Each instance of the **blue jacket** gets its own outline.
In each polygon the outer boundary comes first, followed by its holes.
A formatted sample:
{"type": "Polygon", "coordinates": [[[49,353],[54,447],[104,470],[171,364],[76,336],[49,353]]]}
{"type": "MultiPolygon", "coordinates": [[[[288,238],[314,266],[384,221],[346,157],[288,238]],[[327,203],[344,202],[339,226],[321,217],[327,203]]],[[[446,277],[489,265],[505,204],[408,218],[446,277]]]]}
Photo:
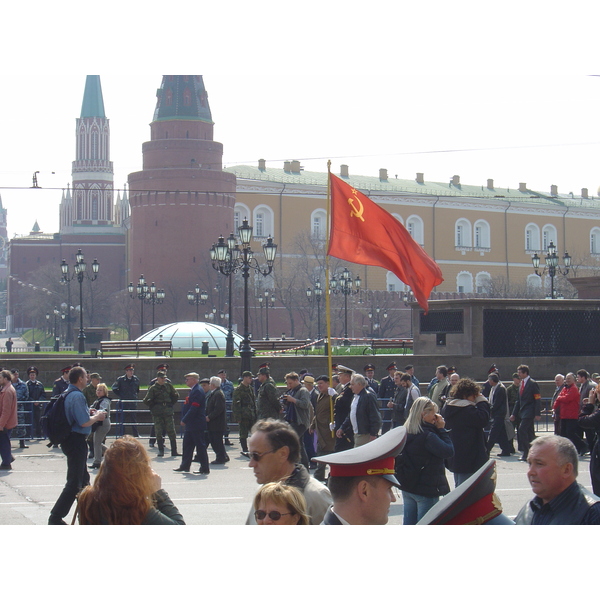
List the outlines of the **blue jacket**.
{"type": "Polygon", "coordinates": [[[206,401],[204,392],[198,383],[191,388],[189,395],[186,397],[181,414],[181,420],[185,425],[187,431],[205,431],[207,427],[206,416],[206,401]]]}

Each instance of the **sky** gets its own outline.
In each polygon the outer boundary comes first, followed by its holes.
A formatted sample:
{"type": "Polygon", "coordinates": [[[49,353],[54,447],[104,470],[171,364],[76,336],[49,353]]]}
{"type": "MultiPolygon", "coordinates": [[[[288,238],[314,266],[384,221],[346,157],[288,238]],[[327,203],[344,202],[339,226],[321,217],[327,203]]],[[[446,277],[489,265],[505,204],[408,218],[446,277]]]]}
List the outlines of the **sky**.
{"type": "Polygon", "coordinates": [[[306,171],[326,171],[329,158],[336,173],[340,164],[349,164],[350,173],[377,176],[381,167],[392,177],[411,179],[424,172],[426,181],[446,182],[458,174],[464,184],[484,185],[491,177],[497,187],[517,188],[522,181],[531,189],[547,193],[556,184],[560,193],[579,193],[584,186],[595,196],[599,186],[600,123],[597,116],[600,82],[597,43],[598,3],[525,0],[493,3],[458,0],[454,2],[374,1],[367,4],[323,0],[210,3],[182,0],[174,5],[107,1],[90,5],[60,0],[51,3],[34,1],[25,5],[5,7],[0,32],[0,48],[3,58],[3,87],[0,97],[0,196],[7,211],[9,236],[28,234],[36,220],[44,233],[58,231],[58,208],[63,190],[70,182],[75,150],[75,122],[80,113],[86,75],[99,73],[111,132],[111,152],[117,189],[126,183],[128,173],[142,169],[142,143],[149,140],[157,89],[164,74],[203,74],[215,125],[215,139],[224,145],[224,165],[255,164],[263,157],[270,167],[283,167],[284,160],[299,159],[306,171]],[[42,189],[30,189],[35,170],[42,189]]]}

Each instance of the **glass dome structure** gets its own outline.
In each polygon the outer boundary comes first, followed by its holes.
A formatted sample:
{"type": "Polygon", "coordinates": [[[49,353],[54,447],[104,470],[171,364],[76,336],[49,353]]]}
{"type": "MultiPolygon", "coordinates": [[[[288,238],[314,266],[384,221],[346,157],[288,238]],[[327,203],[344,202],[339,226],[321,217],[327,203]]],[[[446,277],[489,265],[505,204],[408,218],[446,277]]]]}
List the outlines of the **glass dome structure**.
{"type": "MultiPolygon", "coordinates": [[[[213,323],[192,321],[194,322],[178,322],[160,326],[139,336],[136,341],[156,341],[163,340],[172,342],[174,350],[201,350],[203,341],[208,341],[209,345],[209,351],[226,349],[226,343],[227,329],[213,323]]],[[[235,349],[238,349],[240,343],[244,337],[233,331],[235,349]]]]}

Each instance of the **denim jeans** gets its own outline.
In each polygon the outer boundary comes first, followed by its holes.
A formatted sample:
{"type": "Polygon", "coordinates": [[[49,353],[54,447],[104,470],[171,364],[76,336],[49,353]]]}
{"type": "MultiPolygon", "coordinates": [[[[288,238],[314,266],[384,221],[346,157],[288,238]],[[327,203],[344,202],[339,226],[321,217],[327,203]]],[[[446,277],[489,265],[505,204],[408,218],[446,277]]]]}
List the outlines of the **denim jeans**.
{"type": "Polygon", "coordinates": [[[403,525],[414,525],[439,501],[439,497],[428,497],[407,492],[402,490],[404,516],[403,521],[403,525]]]}

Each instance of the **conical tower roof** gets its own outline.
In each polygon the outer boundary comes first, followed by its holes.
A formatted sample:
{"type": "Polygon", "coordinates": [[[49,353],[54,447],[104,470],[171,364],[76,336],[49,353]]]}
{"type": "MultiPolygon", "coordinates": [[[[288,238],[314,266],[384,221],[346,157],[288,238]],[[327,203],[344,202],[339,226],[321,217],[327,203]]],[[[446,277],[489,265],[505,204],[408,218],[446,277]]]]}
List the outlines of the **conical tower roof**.
{"type": "Polygon", "coordinates": [[[213,124],[207,93],[201,75],[164,75],[161,86],[157,91],[157,103],[153,121],[178,120],[197,120],[213,124]]]}
{"type": "Polygon", "coordinates": [[[80,118],[92,117],[97,117],[106,118],[105,114],[100,77],[99,75],[87,75],[86,82],[80,118]]]}

